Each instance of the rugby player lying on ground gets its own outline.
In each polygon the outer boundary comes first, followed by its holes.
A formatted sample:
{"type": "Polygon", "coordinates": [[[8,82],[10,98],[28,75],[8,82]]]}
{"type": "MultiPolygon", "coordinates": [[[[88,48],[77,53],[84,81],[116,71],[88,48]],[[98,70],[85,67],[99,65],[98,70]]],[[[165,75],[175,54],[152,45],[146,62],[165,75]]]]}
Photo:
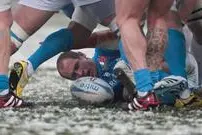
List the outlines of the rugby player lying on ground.
{"type": "MultiPolygon", "coordinates": [[[[66,52],[60,55],[59,60],[58,58],[57,65],[58,71],[62,77],[73,80],[86,76],[95,76],[100,78],[106,81],[113,88],[115,95],[114,99],[117,100],[121,100],[123,99],[122,94],[123,89],[123,85],[117,80],[115,75],[113,74],[114,68],[119,61],[120,63],[120,56],[119,51],[115,50],[97,49],[95,49],[95,53],[93,58],[92,59],[88,58],[82,53],[71,52],[66,52]]],[[[162,100],[161,104],[172,105],[174,105],[176,99],[179,95],[181,91],[180,90],[182,89],[176,89],[179,91],[176,91],[174,95],[168,95],[169,91],[163,91],[166,92],[162,94],[166,95],[165,100],[161,99],[162,100]]],[[[26,68],[23,75],[27,75],[27,69],[26,68]]],[[[126,67],[128,66],[121,65],[121,67],[126,67]]],[[[160,92],[160,91],[162,90],[157,91],[160,92]]]]}
{"type": "MultiPolygon", "coordinates": [[[[41,64],[48,59],[61,52],[64,51],[72,49],[72,38],[74,39],[74,43],[73,48],[82,48],[95,46],[96,45],[92,44],[92,39],[91,42],[88,44],[81,45],[75,44],[82,41],[89,33],[91,31],[92,27],[88,26],[86,26],[88,23],[82,25],[82,22],[80,26],[78,23],[78,21],[77,19],[75,23],[73,20],[70,24],[70,27],[67,29],[63,29],[56,32],[47,37],[42,45],[39,49],[39,51],[31,56],[29,59],[29,62],[30,60],[32,64],[28,64],[28,69],[32,69],[36,70],[37,67],[41,64]],[[72,37],[71,31],[72,32],[75,37],[72,37]],[[83,34],[78,34],[77,32],[81,33],[83,34]],[[63,44],[68,44],[67,46],[63,44]],[[52,50],[52,51],[49,50],[53,49],[52,50]],[[88,30],[90,29],[90,31],[88,30]],[[85,34],[85,37],[84,36],[85,34]],[[63,40],[64,39],[66,40],[63,40]]],[[[26,64],[20,63],[20,64],[22,67],[23,70],[26,64]]],[[[33,72],[33,70],[28,70],[28,74],[31,74],[30,71],[33,72]]],[[[21,77],[21,75],[22,71],[20,71],[18,76],[21,77]]],[[[14,86],[15,85],[15,81],[14,83],[10,86],[14,86]]],[[[92,21],[90,21],[90,22],[91,25],[92,21]]],[[[93,26],[95,25],[93,24],[92,24],[93,26]]],[[[96,35],[96,34],[94,35],[95,37],[96,35]]],[[[18,68],[17,65],[16,68],[18,68]]],[[[78,14],[78,9],[77,12],[78,14]]],[[[91,36],[93,37],[93,35],[91,36]]],[[[95,41],[96,43],[96,40],[95,41]]]]}
{"type": "MultiPolygon", "coordinates": [[[[62,77],[73,80],[86,76],[95,76],[100,78],[106,81],[113,88],[115,95],[115,100],[122,100],[123,98],[123,85],[118,81],[113,73],[114,72],[114,68],[119,62],[119,66],[121,62],[121,67],[126,67],[123,69],[127,69],[128,66],[124,65],[123,61],[120,61],[120,55],[118,50],[100,49],[96,48],[98,49],[95,49],[95,53],[93,59],[88,58],[82,53],[71,52],[66,52],[60,55],[57,64],[58,71],[62,77]]],[[[17,62],[17,65],[23,65],[23,70],[20,71],[21,75],[20,78],[17,78],[11,75],[11,81],[17,81],[14,79],[17,79],[18,84],[16,85],[22,85],[19,83],[26,82],[27,82],[29,77],[31,77],[30,73],[29,75],[29,70],[34,70],[29,67],[33,65],[30,61],[29,63],[21,61],[22,62],[17,62]]],[[[175,105],[175,100],[178,98],[181,91],[181,89],[179,89],[178,85],[176,85],[177,93],[175,91],[175,95],[169,95],[169,89],[163,93],[162,93],[160,88],[157,92],[167,95],[160,99],[162,100],[161,104],[171,105],[175,105]]],[[[14,70],[15,74],[16,74],[17,70],[14,70]]],[[[19,68],[18,66],[17,69],[19,68]]]]}
{"type": "MultiPolygon", "coordinates": [[[[62,40],[60,39],[67,38],[65,39],[72,38],[71,35],[66,35],[64,34],[68,34],[68,30],[72,30],[72,27],[71,27],[66,30],[63,29],[48,36],[37,51],[27,60],[29,60],[29,64],[25,63],[26,62],[21,62],[17,64],[15,64],[16,72],[17,70],[21,71],[13,74],[17,75],[16,73],[20,73],[19,75],[20,83],[24,81],[27,81],[26,76],[31,76],[31,75],[35,69],[36,70],[40,64],[41,64],[48,59],[65,50],[68,49],[67,46],[63,45],[68,43],[68,41],[66,39],[64,44],[64,41],[61,43],[62,40]],[[25,71],[25,70],[29,71],[24,75],[23,71],[25,71]],[[21,77],[26,77],[22,79],[21,78],[21,77]],[[21,68],[21,66],[23,70],[20,70],[21,68]]],[[[102,34],[92,34],[89,40],[86,44],[78,46],[74,45],[74,47],[78,47],[79,48],[80,46],[87,47],[94,47],[96,43],[103,40],[102,38],[105,37],[103,34],[108,35],[103,39],[107,40],[109,36],[115,38],[116,37],[112,35],[110,36],[110,32],[108,31],[106,31],[102,34]]],[[[18,87],[23,85],[21,85],[16,83],[12,81],[12,85],[10,85],[18,88],[12,88],[17,90],[20,94],[24,86],[22,87],[18,87]]],[[[72,21],[71,24],[72,25],[73,23],[74,27],[73,28],[77,27],[78,28],[77,31],[81,30],[82,31],[81,27],[84,27],[82,26],[77,24],[72,21]]],[[[11,79],[9,80],[13,80],[12,71],[11,74],[11,79]]],[[[111,43],[106,45],[108,48],[111,43]]],[[[14,79],[17,78],[19,77],[15,76],[14,79]]],[[[92,73],[90,74],[86,74],[89,75],[93,75],[92,73]]],[[[21,95],[17,93],[16,93],[19,95],[21,95]]],[[[70,45],[71,47],[71,42],[70,45]]]]}
{"type": "MultiPolygon", "coordinates": [[[[93,72],[97,71],[97,73],[96,77],[98,77],[106,81],[113,88],[115,95],[115,99],[116,101],[121,99],[128,100],[128,97],[123,96],[123,92],[124,84],[118,80],[117,79],[116,75],[114,74],[114,70],[118,68],[121,68],[126,74],[130,80],[127,80],[134,82],[131,68],[120,58],[116,55],[118,57],[111,57],[113,53],[114,54],[119,53],[115,51],[114,51],[99,49],[95,49],[95,53],[93,58],[91,59],[87,58],[84,54],[80,53],[72,52],[68,52],[62,53],[58,59],[57,64],[57,69],[61,76],[67,79],[73,80],[77,79],[86,75],[85,72],[86,71],[90,72],[91,69],[93,72]]],[[[182,102],[182,101],[178,99],[181,92],[179,88],[177,87],[180,85],[176,85],[176,87],[172,87],[174,91],[170,90],[164,91],[166,90],[156,89],[155,93],[160,102],[161,105],[174,105],[174,104],[178,107],[182,107],[182,104],[178,104],[182,102]]],[[[187,76],[189,80],[193,80],[198,76],[192,76],[195,72],[196,65],[192,65],[192,63],[188,60],[194,60],[192,55],[191,54],[187,54],[187,76]]],[[[193,100],[186,100],[183,105],[195,101],[193,100]]],[[[191,97],[196,99],[195,95],[192,94],[191,97]]],[[[196,101],[199,99],[195,100],[196,101]]]]}

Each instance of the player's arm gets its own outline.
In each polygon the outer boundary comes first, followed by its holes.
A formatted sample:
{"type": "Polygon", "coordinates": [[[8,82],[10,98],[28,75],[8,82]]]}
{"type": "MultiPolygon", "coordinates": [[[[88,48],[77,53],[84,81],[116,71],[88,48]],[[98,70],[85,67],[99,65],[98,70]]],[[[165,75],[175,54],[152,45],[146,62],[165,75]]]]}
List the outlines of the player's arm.
{"type": "Polygon", "coordinates": [[[92,33],[88,41],[92,43],[93,46],[99,48],[111,49],[116,50],[118,47],[118,43],[120,36],[119,29],[115,22],[115,19],[113,19],[110,23],[109,25],[108,23],[108,30],[101,31],[95,32],[92,33]]]}
{"type": "MultiPolygon", "coordinates": [[[[84,47],[89,48],[102,48],[113,49],[117,49],[118,47],[118,40],[116,34],[109,30],[105,30],[101,31],[93,32],[89,38],[87,39],[89,40],[84,41],[82,44],[83,47],[86,48],[84,47]]],[[[79,46],[81,45],[76,45],[79,46]]]]}

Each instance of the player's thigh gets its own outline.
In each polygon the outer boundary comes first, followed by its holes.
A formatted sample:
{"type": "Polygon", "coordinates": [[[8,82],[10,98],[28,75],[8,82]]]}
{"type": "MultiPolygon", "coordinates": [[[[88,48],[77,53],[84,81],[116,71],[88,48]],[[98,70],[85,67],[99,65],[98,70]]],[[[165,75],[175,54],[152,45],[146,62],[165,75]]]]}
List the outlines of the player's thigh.
{"type": "Polygon", "coordinates": [[[0,12],[1,12],[5,11],[9,9],[11,5],[11,0],[0,0],[0,12]]]}
{"type": "Polygon", "coordinates": [[[35,8],[40,10],[53,11],[57,11],[61,9],[66,6],[66,5],[71,3],[71,0],[20,0],[19,3],[20,4],[25,5],[29,7],[35,8]]]}
{"type": "Polygon", "coordinates": [[[54,11],[40,10],[39,9],[24,5],[18,4],[20,5],[17,5],[13,12],[13,20],[24,30],[30,35],[37,30],[55,13],[54,11]]]}
{"type": "Polygon", "coordinates": [[[130,1],[124,0],[117,0],[115,1],[116,9],[116,16],[117,14],[116,18],[119,25],[119,26],[123,24],[125,21],[126,20],[131,18],[131,17],[138,20],[139,22],[142,17],[146,7],[147,7],[150,0],[133,0],[129,2],[130,1]]]}

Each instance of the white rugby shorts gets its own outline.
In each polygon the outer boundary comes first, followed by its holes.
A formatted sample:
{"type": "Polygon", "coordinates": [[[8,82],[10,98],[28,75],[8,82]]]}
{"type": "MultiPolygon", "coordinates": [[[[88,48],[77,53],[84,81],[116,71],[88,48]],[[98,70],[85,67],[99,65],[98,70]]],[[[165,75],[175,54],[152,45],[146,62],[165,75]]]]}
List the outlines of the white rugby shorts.
{"type": "Polygon", "coordinates": [[[71,0],[20,0],[19,3],[20,4],[30,7],[41,10],[52,11],[58,11],[64,7],[65,6],[71,3],[71,0]]]}
{"type": "Polygon", "coordinates": [[[82,6],[92,4],[100,1],[102,0],[72,0],[72,2],[73,2],[75,6],[82,6]]]}
{"type": "Polygon", "coordinates": [[[0,12],[8,10],[11,6],[11,0],[0,0],[0,12]]]}
{"type": "MultiPolygon", "coordinates": [[[[72,20],[77,22],[81,24],[91,31],[95,28],[98,23],[102,23],[105,22],[105,18],[107,21],[107,18],[111,16],[115,16],[115,9],[114,0],[101,0],[103,1],[93,3],[93,4],[86,5],[80,6],[75,6],[75,12],[73,13],[72,20]]],[[[104,24],[103,25],[107,26],[110,24],[104,24]]],[[[112,19],[114,18],[109,18],[112,19]]]]}

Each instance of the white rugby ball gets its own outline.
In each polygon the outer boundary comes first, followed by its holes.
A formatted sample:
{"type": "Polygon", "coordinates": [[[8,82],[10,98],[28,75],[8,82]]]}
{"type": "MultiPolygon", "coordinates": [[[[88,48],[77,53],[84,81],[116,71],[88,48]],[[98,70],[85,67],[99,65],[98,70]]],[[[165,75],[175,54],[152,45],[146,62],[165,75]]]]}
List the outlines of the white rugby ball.
{"type": "Polygon", "coordinates": [[[114,97],[114,93],[113,90],[109,84],[103,80],[95,77],[83,77],[78,79],[73,82],[70,88],[72,96],[79,100],[80,102],[90,104],[100,104],[110,102],[112,101],[114,97]]]}

